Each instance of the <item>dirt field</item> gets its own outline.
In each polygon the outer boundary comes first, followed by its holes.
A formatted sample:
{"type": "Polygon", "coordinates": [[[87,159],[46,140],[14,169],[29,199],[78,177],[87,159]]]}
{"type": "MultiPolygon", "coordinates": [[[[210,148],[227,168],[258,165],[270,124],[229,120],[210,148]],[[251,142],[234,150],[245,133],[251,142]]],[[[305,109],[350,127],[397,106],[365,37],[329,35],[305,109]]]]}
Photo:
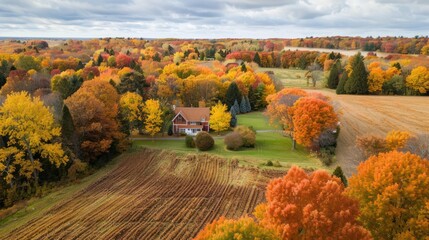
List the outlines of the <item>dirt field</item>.
{"type": "Polygon", "coordinates": [[[32,220],[23,226],[11,232],[5,239],[189,239],[193,237],[208,223],[221,216],[232,217],[238,217],[247,213],[251,213],[256,205],[264,200],[265,185],[270,178],[279,176],[283,173],[241,168],[230,162],[220,158],[206,155],[191,155],[187,157],[177,157],[171,152],[156,150],[144,150],[126,155],[118,167],[101,179],[69,199],[64,200],[48,211],[44,216],[32,220]]]}
{"type": "Polygon", "coordinates": [[[341,112],[340,123],[341,121],[341,129],[338,141],[337,156],[337,162],[343,169],[348,176],[355,172],[356,168],[359,163],[357,154],[354,145],[356,137],[361,135],[372,134],[384,137],[387,133],[393,129],[407,131],[414,134],[421,133],[429,133],[429,97],[389,96],[367,96],[345,95],[337,95],[331,91],[319,91],[331,98],[336,109],[341,112]]]}

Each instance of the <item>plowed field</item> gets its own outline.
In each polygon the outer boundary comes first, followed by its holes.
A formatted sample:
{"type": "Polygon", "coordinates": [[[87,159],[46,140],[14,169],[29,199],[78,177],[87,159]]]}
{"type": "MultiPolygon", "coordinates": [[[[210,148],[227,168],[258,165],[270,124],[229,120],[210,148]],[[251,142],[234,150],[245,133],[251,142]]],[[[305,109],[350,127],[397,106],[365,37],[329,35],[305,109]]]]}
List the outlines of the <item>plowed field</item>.
{"type": "Polygon", "coordinates": [[[208,155],[201,155],[177,156],[172,152],[156,150],[143,150],[125,155],[119,166],[101,179],[75,195],[69,199],[64,200],[51,209],[43,216],[34,219],[10,233],[5,239],[189,239],[193,237],[208,223],[221,216],[225,216],[229,218],[242,216],[247,213],[251,213],[256,205],[264,200],[265,187],[270,178],[277,177],[283,173],[239,167],[237,163],[208,155]]]}
{"type": "Polygon", "coordinates": [[[376,96],[336,95],[335,93],[327,91],[318,91],[321,93],[330,97],[337,111],[341,113],[340,117],[341,127],[336,155],[337,157],[337,162],[343,169],[348,176],[356,172],[356,168],[361,160],[355,146],[356,137],[366,135],[373,135],[385,137],[388,132],[392,130],[396,130],[407,131],[415,135],[425,133],[429,133],[429,97],[395,96],[376,96]]]}

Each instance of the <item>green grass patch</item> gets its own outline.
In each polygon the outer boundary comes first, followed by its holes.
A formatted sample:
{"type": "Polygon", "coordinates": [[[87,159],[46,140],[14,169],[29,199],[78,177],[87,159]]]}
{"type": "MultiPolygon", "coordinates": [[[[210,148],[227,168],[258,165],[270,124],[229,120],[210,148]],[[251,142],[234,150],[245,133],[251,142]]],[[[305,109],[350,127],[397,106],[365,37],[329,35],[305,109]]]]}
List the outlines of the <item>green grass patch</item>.
{"type": "Polygon", "coordinates": [[[256,130],[280,130],[279,126],[270,126],[268,118],[262,113],[264,112],[249,112],[251,113],[241,114],[237,115],[237,124],[240,125],[251,126],[256,130]]]}
{"type": "MultiPolygon", "coordinates": [[[[309,156],[308,152],[304,149],[298,146],[298,150],[292,151],[292,143],[291,139],[282,135],[281,132],[264,132],[256,134],[256,144],[255,148],[243,148],[238,151],[231,151],[226,149],[222,138],[215,138],[215,145],[212,150],[205,152],[229,158],[235,158],[239,160],[242,165],[261,166],[269,160],[274,161],[278,160],[284,167],[288,168],[293,165],[295,165],[307,168],[322,168],[320,161],[309,156]]],[[[195,148],[187,148],[185,144],[185,138],[178,140],[155,140],[157,141],[138,140],[133,143],[134,147],[145,147],[172,150],[182,154],[191,153],[195,153],[200,152],[195,148]]]]}
{"type": "MultiPolygon", "coordinates": [[[[261,72],[270,71],[274,72],[274,74],[275,78],[281,81],[284,86],[285,87],[290,88],[294,87],[301,88],[313,88],[311,78],[308,83],[307,85],[307,79],[305,75],[308,71],[309,70],[294,69],[272,68],[259,68],[258,71],[261,72]]],[[[322,78],[320,82],[319,80],[316,85],[316,88],[321,88],[323,87],[323,83],[322,78]]]]}
{"type": "Polygon", "coordinates": [[[77,181],[67,186],[62,186],[55,189],[50,193],[40,198],[33,198],[27,201],[24,208],[21,209],[0,221],[0,239],[6,235],[13,230],[23,225],[29,221],[37,217],[42,216],[52,207],[59,203],[64,199],[67,199],[71,197],[76,193],[86,188],[91,184],[95,182],[103,176],[116,167],[119,162],[121,157],[117,157],[110,162],[104,167],[93,174],[77,181]]]}

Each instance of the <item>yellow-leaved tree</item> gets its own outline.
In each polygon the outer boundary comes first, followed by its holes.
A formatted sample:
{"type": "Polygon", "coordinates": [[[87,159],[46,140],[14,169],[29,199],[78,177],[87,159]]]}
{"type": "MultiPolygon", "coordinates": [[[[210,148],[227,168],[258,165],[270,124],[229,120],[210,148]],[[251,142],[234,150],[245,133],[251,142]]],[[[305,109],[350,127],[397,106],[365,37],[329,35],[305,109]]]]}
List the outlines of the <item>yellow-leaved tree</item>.
{"type": "Polygon", "coordinates": [[[227,130],[230,127],[231,115],[227,110],[227,106],[219,101],[215,106],[213,106],[210,112],[210,121],[209,119],[210,128],[214,130],[219,133],[221,131],[227,130]]]}
{"type": "Polygon", "coordinates": [[[145,131],[151,135],[152,137],[161,130],[162,123],[163,121],[161,117],[162,116],[162,112],[160,106],[159,100],[149,99],[144,103],[143,111],[145,115],[145,131]]]}
{"type": "Polygon", "coordinates": [[[391,150],[399,150],[405,147],[409,139],[412,137],[410,133],[405,131],[403,131],[393,130],[389,132],[386,137],[386,141],[387,147],[391,150]]]}
{"type": "Polygon", "coordinates": [[[6,136],[8,140],[3,148],[0,148],[0,171],[5,173],[4,180],[8,183],[12,183],[15,177],[22,176],[28,179],[34,178],[35,182],[38,183],[38,173],[44,170],[40,159],[46,159],[57,167],[68,162],[68,158],[64,153],[60,143],[52,141],[61,134],[61,128],[56,126],[55,127],[53,114],[44,106],[42,101],[38,98],[31,98],[26,92],[10,93],[4,103],[0,108],[0,136],[6,136]]]}
{"type": "Polygon", "coordinates": [[[428,90],[429,92],[429,71],[426,67],[422,66],[421,66],[414,68],[411,72],[411,73],[406,79],[406,86],[410,88],[417,92],[417,91],[422,94],[425,94],[428,90]]]}
{"type": "Polygon", "coordinates": [[[134,129],[132,128],[138,127],[142,125],[141,122],[143,119],[143,113],[142,109],[143,105],[143,101],[142,97],[138,94],[136,93],[128,92],[124,94],[123,94],[120,99],[120,111],[123,118],[128,122],[129,126],[129,130],[130,132],[134,129]]]}

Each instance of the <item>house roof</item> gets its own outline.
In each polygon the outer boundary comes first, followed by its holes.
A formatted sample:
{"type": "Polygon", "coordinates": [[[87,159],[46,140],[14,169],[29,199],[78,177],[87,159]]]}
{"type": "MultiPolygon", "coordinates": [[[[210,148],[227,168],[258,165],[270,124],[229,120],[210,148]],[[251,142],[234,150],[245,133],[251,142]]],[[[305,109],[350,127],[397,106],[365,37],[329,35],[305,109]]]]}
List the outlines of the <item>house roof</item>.
{"type": "Polygon", "coordinates": [[[205,121],[209,121],[210,115],[210,110],[209,108],[205,108],[185,107],[176,107],[175,111],[176,115],[176,116],[180,113],[187,121],[194,122],[201,122],[204,117],[205,121]]]}

